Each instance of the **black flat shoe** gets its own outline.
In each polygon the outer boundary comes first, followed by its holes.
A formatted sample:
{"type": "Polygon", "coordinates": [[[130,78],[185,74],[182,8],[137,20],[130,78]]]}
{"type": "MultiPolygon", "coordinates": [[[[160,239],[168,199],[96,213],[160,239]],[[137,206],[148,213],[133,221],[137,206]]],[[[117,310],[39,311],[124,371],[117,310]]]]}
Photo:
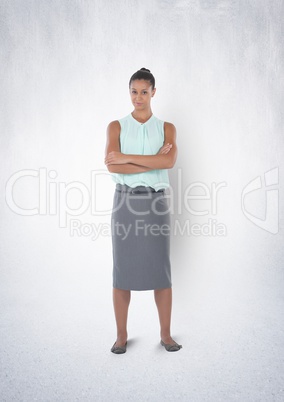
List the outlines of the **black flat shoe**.
{"type": "Polygon", "coordinates": [[[169,344],[165,344],[162,340],[160,342],[162,346],[166,347],[165,348],[168,352],[172,352],[180,350],[182,347],[182,345],[180,345],[175,342],[175,344],[173,345],[169,344]]]}
{"type": "Polygon", "coordinates": [[[116,342],[114,344],[111,349],[111,353],[112,352],[116,354],[121,354],[126,352],[127,340],[124,346],[115,346],[116,342]]]}

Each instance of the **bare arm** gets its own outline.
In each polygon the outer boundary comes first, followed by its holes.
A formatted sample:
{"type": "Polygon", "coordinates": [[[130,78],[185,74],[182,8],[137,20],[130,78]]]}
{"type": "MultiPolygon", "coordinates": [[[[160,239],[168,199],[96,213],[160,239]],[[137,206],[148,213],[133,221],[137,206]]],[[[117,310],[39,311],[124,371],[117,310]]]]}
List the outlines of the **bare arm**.
{"type": "Polygon", "coordinates": [[[119,151],[113,150],[106,156],[106,163],[108,167],[110,165],[121,164],[124,166],[126,164],[135,164],[146,167],[152,169],[168,169],[173,167],[175,163],[177,156],[176,134],[176,130],[174,125],[170,123],[164,122],[164,132],[165,136],[164,145],[161,149],[167,146],[168,142],[172,146],[164,153],[159,151],[156,155],[141,155],[123,154],[119,151]]]}
{"type": "Polygon", "coordinates": [[[108,171],[112,173],[117,173],[128,174],[139,173],[149,171],[154,169],[143,166],[138,165],[131,163],[126,163],[124,164],[111,164],[107,165],[108,171]]]}

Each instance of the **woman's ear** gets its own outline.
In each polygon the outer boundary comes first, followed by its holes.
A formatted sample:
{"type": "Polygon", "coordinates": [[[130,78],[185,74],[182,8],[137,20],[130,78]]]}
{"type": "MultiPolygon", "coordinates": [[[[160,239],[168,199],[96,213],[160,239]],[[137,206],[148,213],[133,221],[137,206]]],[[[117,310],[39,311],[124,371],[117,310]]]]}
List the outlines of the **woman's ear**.
{"type": "Polygon", "coordinates": [[[152,96],[151,94],[152,98],[154,96],[156,92],[156,88],[154,88],[152,92],[152,96]]]}

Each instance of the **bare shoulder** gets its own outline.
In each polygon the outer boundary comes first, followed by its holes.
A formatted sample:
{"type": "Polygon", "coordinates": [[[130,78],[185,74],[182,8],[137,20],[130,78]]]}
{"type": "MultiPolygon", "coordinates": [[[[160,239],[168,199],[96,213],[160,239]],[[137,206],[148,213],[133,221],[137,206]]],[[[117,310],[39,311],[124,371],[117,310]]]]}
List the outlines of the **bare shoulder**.
{"type": "Polygon", "coordinates": [[[109,152],[114,151],[120,151],[120,140],[119,142],[121,128],[118,120],[113,120],[115,121],[110,122],[107,127],[106,144],[105,154],[107,155],[109,152]]]}
{"type": "Polygon", "coordinates": [[[176,135],[176,128],[174,124],[170,122],[166,122],[165,120],[164,125],[164,129],[165,135],[170,135],[175,137],[176,135]]]}
{"type": "Polygon", "coordinates": [[[172,129],[176,129],[175,128],[174,124],[170,122],[164,121],[164,127],[166,128],[167,127],[172,129]]]}
{"type": "Polygon", "coordinates": [[[107,127],[107,131],[108,133],[112,133],[119,134],[121,129],[120,124],[118,120],[114,120],[109,123],[107,127]]]}

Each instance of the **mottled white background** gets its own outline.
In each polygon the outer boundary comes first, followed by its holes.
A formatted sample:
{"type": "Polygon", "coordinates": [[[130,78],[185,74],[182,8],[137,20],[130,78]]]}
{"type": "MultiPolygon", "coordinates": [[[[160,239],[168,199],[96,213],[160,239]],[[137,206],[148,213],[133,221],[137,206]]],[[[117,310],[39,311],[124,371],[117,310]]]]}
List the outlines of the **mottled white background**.
{"type": "Polygon", "coordinates": [[[1,138],[1,279],[0,283],[1,329],[1,400],[6,401],[193,401],[284,401],[283,239],[283,121],[284,85],[283,22],[284,4],[282,0],[146,0],[142,1],[64,0],[0,0],[1,29],[1,138]],[[117,336],[112,305],[112,268],[111,237],[103,231],[95,241],[87,230],[93,225],[110,225],[110,215],[97,215],[97,210],[111,207],[114,185],[104,166],[105,131],[109,122],[132,112],[128,91],[129,77],[140,67],[150,68],[155,76],[157,91],[152,103],[152,110],[157,117],[174,123],[177,129],[178,160],[169,177],[175,193],[174,221],[195,223],[204,229],[210,221],[226,228],[226,236],[187,233],[172,235],[172,263],[173,297],[172,335],[184,348],[177,353],[167,353],[160,344],[158,317],[152,292],[132,292],[128,326],[129,342],[127,353],[119,356],[109,352],[117,336]],[[201,199],[188,202],[194,210],[209,213],[197,216],[186,209],[183,196],[191,183],[200,182],[209,190],[214,183],[226,183],[218,192],[215,215],[212,206],[212,199],[202,199],[202,189],[195,187],[192,192],[201,199]],[[243,189],[257,177],[262,187],[246,194],[244,212],[241,199],[243,189]],[[265,188],[264,174],[269,171],[272,185],[265,188]],[[40,214],[27,215],[27,211],[41,206],[40,214]],[[79,225],[77,232],[71,232],[71,223],[79,225]],[[16,172],[26,175],[13,182],[16,172]],[[14,211],[13,204],[26,211],[14,211]],[[93,213],[89,204],[96,203],[93,213]]]}

